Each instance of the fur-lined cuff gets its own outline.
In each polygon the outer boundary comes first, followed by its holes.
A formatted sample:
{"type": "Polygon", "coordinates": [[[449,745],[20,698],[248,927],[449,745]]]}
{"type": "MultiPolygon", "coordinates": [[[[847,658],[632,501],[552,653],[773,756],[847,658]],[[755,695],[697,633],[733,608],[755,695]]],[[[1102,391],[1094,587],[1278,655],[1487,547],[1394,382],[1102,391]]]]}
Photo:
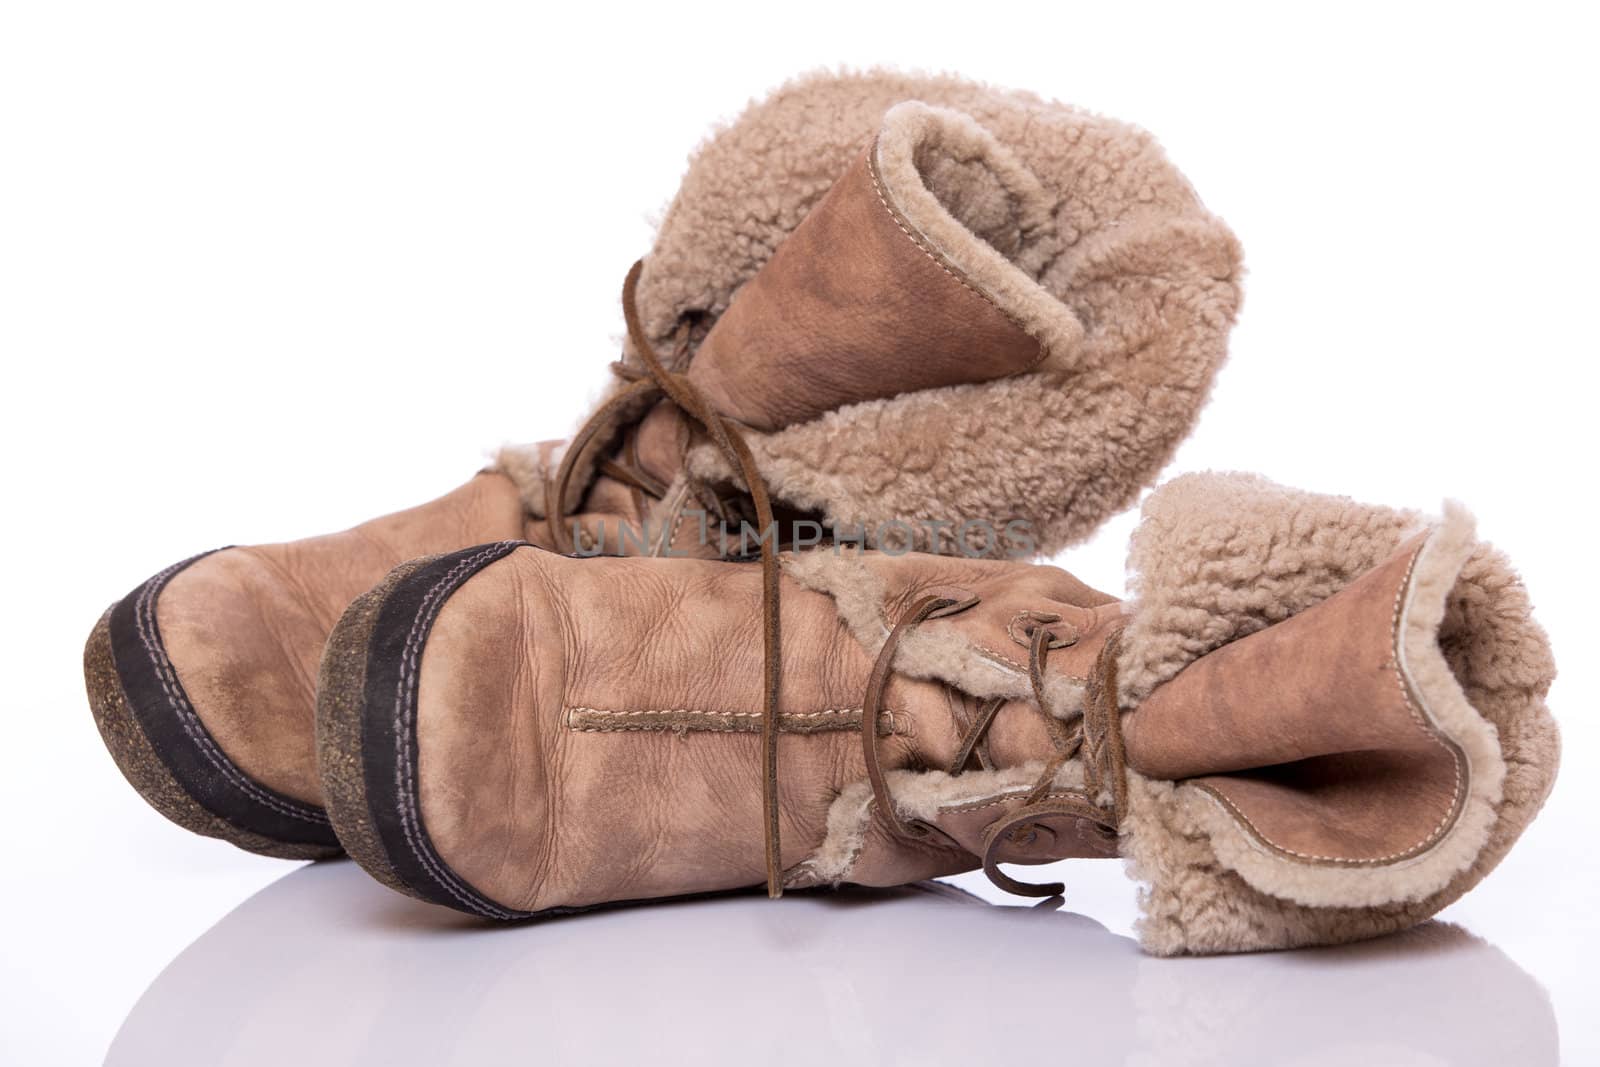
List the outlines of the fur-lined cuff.
{"type": "Polygon", "coordinates": [[[1248,475],[1192,475],[1175,481],[1151,496],[1130,550],[1134,604],[1122,654],[1123,697],[1130,707],[1206,652],[1321,603],[1385,559],[1419,528],[1431,531],[1416,565],[1401,617],[1397,665],[1420,695],[1424,715],[1464,753],[1465,797],[1453,822],[1425,849],[1388,864],[1316,866],[1267,850],[1205,789],[1133,776],[1131,809],[1123,828],[1123,850],[1133,876],[1146,884],[1140,933],[1148,950],[1161,953],[1238,951],[1353,940],[1412,925],[1459,897],[1497,863],[1536,813],[1553,783],[1560,753],[1557,733],[1543,700],[1555,670],[1546,638],[1532,618],[1527,597],[1504,557],[1476,540],[1467,513],[1452,505],[1436,524],[1403,512],[1287,489],[1248,475]]]}

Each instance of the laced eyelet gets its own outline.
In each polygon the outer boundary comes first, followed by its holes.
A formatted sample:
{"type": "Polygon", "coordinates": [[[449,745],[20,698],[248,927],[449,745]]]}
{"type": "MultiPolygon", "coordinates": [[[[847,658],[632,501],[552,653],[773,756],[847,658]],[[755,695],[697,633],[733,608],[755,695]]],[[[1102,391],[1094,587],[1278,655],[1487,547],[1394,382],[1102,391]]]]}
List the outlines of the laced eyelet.
{"type": "Polygon", "coordinates": [[[1046,823],[1032,821],[1020,825],[1010,830],[1007,835],[1009,843],[1019,848],[1027,848],[1039,843],[1042,836],[1048,839],[1046,843],[1055,841],[1057,835],[1054,829],[1046,823]]]}
{"type": "Polygon", "coordinates": [[[1060,613],[1023,610],[1013,617],[1007,627],[1008,634],[1015,643],[1023,647],[1029,647],[1040,626],[1045,627],[1048,634],[1048,647],[1053,650],[1073,646],[1082,637],[1078,629],[1063,621],[1060,613]]]}

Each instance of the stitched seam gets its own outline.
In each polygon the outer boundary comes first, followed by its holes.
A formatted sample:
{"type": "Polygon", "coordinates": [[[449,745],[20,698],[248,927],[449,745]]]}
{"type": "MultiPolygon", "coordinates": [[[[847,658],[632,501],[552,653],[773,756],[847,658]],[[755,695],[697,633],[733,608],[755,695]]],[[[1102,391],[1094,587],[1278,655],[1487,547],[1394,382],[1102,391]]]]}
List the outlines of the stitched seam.
{"type": "Polygon", "coordinates": [[[155,598],[173,576],[191,561],[183,561],[168,568],[146,583],[135,603],[135,622],[140,641],[156,673],[168,702],[185,734],[207,760],[226,780],[258,803],[283,816],[322,826],[331,825],[326,814],[273,795],[246,776],[219,747],[190,704],[157,632],[154,605],[155,598]]]}
{"type": "Polygon", "coordinates": [[[875,140],[867,155],[868,173],[879,201],[894,223],[908,239],[945,273],[965,288],[985,301],[1015,327],[1020,330],[1034,342],[1038,351],[1034,359],[1014,373],[1022,373],[1032,370],[1045,360],[1048,352],[1044,344],[1028,330],[990,294],[977,287],[965,273],[951,263],[922,236],[911,228],[898,210],[890,203],[882,186],[878,170],[877,155],[878,142],[875,140]]]}
{"type": "MultiPolygon", "coordinates": [[[[1014,662],[995,650],[968,637],[964,637],[966,644],[974,653],[994,667],[1015,676],[1026,678],[1028,674],[1027,668],[1014,662]]],[[[1062,673],[1051,675],[1051,678],[1086,686],[1089,680],[1083,676],[1062,673]]],[[[880,643],[886,639],[890,629],[885,611],[880,610],[877,622],[880,635],[880,643]]],[[[903,647],[896,657],[897,664],[904,651],[903,647]]]]}
{"type": "MultiPolygon", "coordinates": [[[[971,646],[987,658],[997,661],[997,665],[1002,665],[1020,674],[1027,674],[1027,668],[1023,665],[1016,663],[990,647],[973,641],[971,646]]],[[[1049,675],[1052,680],[1058,679],[1083,685],[1087,684],[1087,677],[1063,673],[1049,675]]]]}
{"type": "MultiPolygon", "coordinates": [[[[547,819],[541,836],[543,845],[540,855],[539,864],[528,884],[542,886],[563,857],[560,829],[564,825],[566,811],[563,804],[560,776],[547,774],[543,776],[547,819]]],[[[569,617],[565,609],[566,601],[544,566],[532,568],[532,574],[540,589],[556,629],[564,643],[569,617]]],[[[570,664],[567,656],[563,654],[559,670],[559,693],[566,694],[570,664]]]]}
{"type": "Polygon", "coordinates": [[[450,895],[470,910],[490,918],[515,919],[519,914],[488,902],[461,882],[441,861],[437,861],[422,847],[419,803],[415,791],[405,787],[415,776],[415,761],[412,749],[416,694],[423,634],[442,608],[444,601],[464,579],[465,574],[487,557],[523,542],[502,540],[460,561],[429,589],[419,606],[402,653],[402,669],[397,688],[394,724],[397,763],[394,782],[404,836],[416,859],[450,895]]]}
{"type": "Polygon", "coordinates": [[[1018,613],[1007,623],[1006,630],[1014,643],[1023,648],[1030,648],[1031,639],[1023,634],[1019,624],[1025,621],[1030,621],[1047,629],[1057,625],[1064,627],[1072,636],[1069,641],[1052,631],[1051,639],[1062,643],[1050,645],[1052,649],[1071,647],[1081,640],[1085,632],[1084,628],[1066,620],[1058,613],[1050,612],[1041,612],[1027,609],[1018,613]]]}
{"type": "MultiPolygon", "coordinates": [[[[636,484],[630,486],[630,498],[633,505],[635,516],[643,520],[647,519],[648,513],[644,500],[643,490],[636,484]]],[[[626,431],[625,454],[630,465],[636,468],[639,466],[637,444],[637,428],[626,431]]]]}
{"type": "MultiPolygon", "coordinates": [[[[698,732],[737,732],[719,729],[713,725],[694,725],[688,722],[674,721],[675,716],[693,716],[707,721],[730,720],[760,722],[763,713],[748,711],[716,711],[688,708],[628,710],[604,709],[582,706],[567,707],[564,717],[569,730],[576,732],[670,731],[682,730],[698,732]],[[629,725],[577,724],[576,716],[594,716],[609,719],[625,719],[636,720],[661,719],[666,721],[629,725]]],[[[780,714],[780,729],[783,720],[838,720],[837,729],[848,729],[856,727],[865,711],[861,708],[838,708],[807,712],[784,712],[780,714]]],[[[891,733],[901,732],[894,712],[885,708],[883,715],[891,733]]]]}
{"type": "Polygon", "coordinates": [[[677,542],[677,536],[685,514],[684,504],[688,493],[687,482],[680,481],[668,499],[669,501],[662,510],[671,516],[670,524],[663,517],[663,528],[652,546],[651,555],[655,557],[663,557],[677,542]]]}
{"type": "MultiPolygon", "coordinates": [[[[1029,790],[1021,787],[995,795],[994,798],[974,802],[940,806],[937,814],[965,813],[1008,803],[1027,794],[1029,790]]],[[[857,844],[843,867],[842,873],[832,881],[837,884],[848,880],[865,849],[866,840],[864,835],[862,841],[857,844]]],[[[1048,792],[1044,799],[1077,799],[1090,804],[1086,793],[1077,789],[1061,789],[1048,792]]],[[[878,806],[875,797],[868,797],[863,808],[863,816],[869,822],[873,819],[875,810],[878,806]]],[[[809,858],[789,870],[788,875],[796,873],[808,862],[809,858]]],[[[1091,818],[1087,813],[1082,818],[1091,818]]]]}
{"type": "Polygon", "coordinates": [[[1445,741],[1420,712],[1398,665],[1400,644],[1403,638],[1400,622],[1405,595],[1409,591],[1414,571],[1426,542],[1413,554],[1396,594],[1392,618],[1394,634],[1394,663],[1391,667],[1408,711],[1423,734],[1451,754],[1455,773],[1452,801],[1441,821],[1419,842],[1395,853],[1377,858],[1355,859],[1306,853],[1278,844],[1261,831],[1227,796],[1208,784],[1193,783],[1218,801],[1232,814],[1246,825],[1252,834],[1262,843],[1275,850],[1300,859],[1344,866],[1362,866],[1383,864],[1409,858],[1433,846],[1452,821],[1458,816],[1461,805],[1463,785],[1463,759],[1459,748],[1445,741]]]}
{"type": "Polygon", "coordinates": [[[1419,851],[1435,842],[1457,815],[1462,802],[1465,782],[1463,755],[1457,746],[1447,742],[1417,704],[1415,695],[1401,668],[1403,653],[1404,630],[1402,617],[1406,594],[1410,591],[1416,566],[1429,543],[1426,539],[1414,553],[1408,565],[1405,577],[1395,598],[1392,621],[1394,635],[1392,668],[1397,686],[1407,709],[1422,735],[1432,741],[1451,755],[1454,773],[1452,797],[1450,807],[1433,830],[1409,851],[1419,851]]]}
{"type": "Polygon", "coordinates": [[[986,645],[972,641],[972,648],[989,658],[1018,673],[1026,673],[1027,668],[1021,664],[1017,663],[996,650],[986,645]]]}
{"type": "Polygon", "coordinates": [[[670,529],[660,541],[656,555],[663,556],[677,544],[680,530],[685,517],[686,510],[684,506],[687,500],[688,492],[687,482],[680,487],[672,506],[672,520],[670,529]]]}
{"type": "MultiPolygon", "coordinates": [[[[991,799],[941,807],[941,813],[965,813],[1005,804],[1021,796],[1026,796],[1029,790],[1025,788],[1020,788],[996,795],[991,799]]],[[[1064,798],[1077,798],[1088,802],[1088,794],[1082,789],[1063,789],[1050,791],[1041,800],[1064,798]]]]}
{"type": "MultiPolygon", "coordinates": [[[[746,711],[714,711],[686,708],[668,709],[620,710],[575,706],[568,709],[571,713],[583,713],[615,717],[634,717],[676,715],[693,715],[711,717],[730,717],[760,719],[763,713],[746,711]]],[[[781,712],[783,718],[816,718],[825,716],[858,715],[864,713],[862,708],[841,708],[807,712],[781,712]]]]}

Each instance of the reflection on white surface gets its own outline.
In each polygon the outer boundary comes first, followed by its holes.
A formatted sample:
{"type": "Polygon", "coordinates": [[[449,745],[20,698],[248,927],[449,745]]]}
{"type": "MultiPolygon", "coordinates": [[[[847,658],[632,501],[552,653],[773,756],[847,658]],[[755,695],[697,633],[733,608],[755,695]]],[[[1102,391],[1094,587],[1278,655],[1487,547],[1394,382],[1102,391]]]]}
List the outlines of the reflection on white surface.
{"type": "Polygon", "coordinates": [[[138,1000],[111,1047],[108,1064],[696,1063],[700,1064],[1036,1062],[1162,1064],[1544,1064],[1557,1062],[1556,1021],[1542,988],[1496,949],[1449,925],[1430,924],[1406,935],[1350,948],[1223,958],[1164,960],[1143,957],[1132,942],[1072,913],[988,905],[946,885],[794,895],[775,905],[759,894],[610,910],[512,928],[494,928],[400,897],[370,881],[353,863],[304,867],[247,900],[182,953],[138,1000]]]}

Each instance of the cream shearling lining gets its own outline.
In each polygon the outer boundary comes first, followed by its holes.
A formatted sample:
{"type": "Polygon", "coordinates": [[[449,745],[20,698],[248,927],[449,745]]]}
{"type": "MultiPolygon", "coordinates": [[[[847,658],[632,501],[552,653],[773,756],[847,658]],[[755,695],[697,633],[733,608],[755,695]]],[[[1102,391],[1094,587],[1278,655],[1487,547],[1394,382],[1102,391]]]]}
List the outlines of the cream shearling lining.
{"type": "Polygon", "coordinates": [[[1067,368],[1082,346],[1083,326],[1066,305],[1039,286],[1038,274],[1060,250],[1050,213],[1050,199],[1036,177],[986,130],[962,113],[908,101],[889,110],[873,148],[873,175],[879,191],[898,219],[959,272],[970,285],[982,292],[1042,345],[1041,368],[1067,368]]]}
{"type": "MultiPolygon", "coordinates": [[[[1158,953],[1237,951],[1356,940],[1412,925],[1456,899],[1497,864],[1549,795],[1559,760],[1559,738],[1543,699],[1555,672],[1546,638],[1532,618],[1525,592],[1502,556],[1475,540],[1469,517],[1453,505],[1435,526],[1415,565],[1401,623],[1399,659],[1432,725],[1459,747],[1466,760],[1466,797],[1454,822],[1422,850],[1392,863],[1342,866],[1299,862],[1261,845],[1203,789],[1130,776],[1130,809],[1123,826],[1122,849],[1133,877],[1145,883],[1139,929],[1145,948],[1158,953]]],[[[1334,593],[1386,558],[1424,524],[1417,515],[1291,490],[1248,475],[1190,475],[1152,494],[1131,547],[1133,614],[1124,636],[1121,668],[1129,707],[1206,651],[1306,609],[1334,593]]]]}
{"type": "MultiPolygon", "coordinates": [[[[896,809],[903,819],[935,821],[945,810],[1012,794],[1020,798],[1034,786],[1044,769],[1043,763],[1032,762],[1009,768],[969,771],[955,777],[941,771],[887,771],[885,777],[896,809]]],[[[837,885],[850,880],[850,874],[862,852],[873,817],[873,792],[865,779],[845,787],[830,805],[824,841],[811,855],[785,873],[785,888],[837,885]]],[[[1058,788],[1077,789],[1083,785],[1081,764],[1069,762],[1058,771],[1052,783],[1058,788]]]]}
{"type": "MultiPolygon", "coordinates": [[[[875,529],[892,519],[915,524],[920,549],[954,551],[954,543],[929,541],[928,522],[1027,523],[1033,548],[1049,553],[1085,536],[1135,500],[1186,435],[1208,394],[1240,303],[1239,246],[1145,132],[1030,95],[948,78],[878,72],[802,77],[752,107],[700,148],[663,220],[640,282],[637,299],[647,334],[664,351],[683,320],[710,326],[856,156],[873,142],[886,197],[921,238],[993,296],[1046,350],[1034,370],[997,381],[918,392],[852,405],[771,433],[746,435],[775,500],[841,527],[875,529]]],[[[531,514],[543,514],[545,460],[532,447],[503,450],[498,466],[518,481],[531,514]]],[[[703,447],[689,456],[696,475],[727,474],[703,447]]]]}
{"type": "MultiPolygon", "coordinates": [[[[941,681],[977,698],[1035,699],[1027,672],[983,650],[957,631],[920,628],[904,633],[895,654],[894,670],[908,677],[941,681]]],[[[783,554],[781,561],[785,573],[803,587],[831,595],[842,620],[870,655],[876,655],[889,635],[890,623],[885,611],[890,597],[884,580],[858,549],[845,548],[783,554]]],[[[1052,714],[1066,718],[1082,709],[1084,685],[1071,679],[1054,676],[1045,683],[1052,714]]]]}

